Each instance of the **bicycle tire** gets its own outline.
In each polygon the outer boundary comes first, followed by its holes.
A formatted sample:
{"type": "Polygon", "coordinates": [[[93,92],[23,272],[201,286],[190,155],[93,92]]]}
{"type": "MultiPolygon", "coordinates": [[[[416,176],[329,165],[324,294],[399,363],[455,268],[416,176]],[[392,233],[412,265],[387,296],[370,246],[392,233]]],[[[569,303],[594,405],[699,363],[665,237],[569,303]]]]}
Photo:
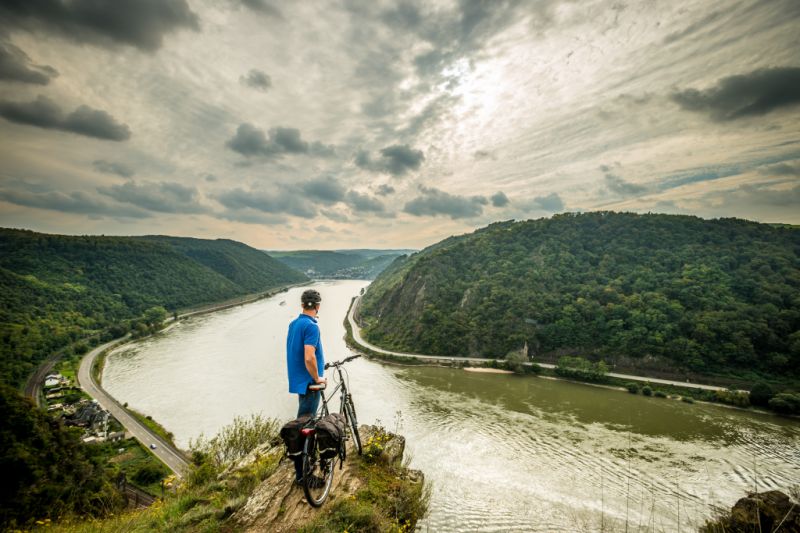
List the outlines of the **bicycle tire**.
{"type": "Polygon", "coordinates": [[[303,451],[302,460],[303,480],[302,484],[304,493],[309,504],[313,507],[320,507],[324,502],[328,496],[332,485],[335,458],[328,461],[327,466],[323,468],[317,455],[315,440],[313,436],[308,436],[305,441],[303,451]],[[324,479],[324,485],[321,487],[312,487],[309,482],[314,475],[324,479]]]}
{"type": "Polygon", "coordinates": [[[359,456],[362,454],[362,445],[359,432],[355,409],[351,398],[349,395],[345,404],[346,415],[350,423],[353,436],[354,446],[359,456]]]}

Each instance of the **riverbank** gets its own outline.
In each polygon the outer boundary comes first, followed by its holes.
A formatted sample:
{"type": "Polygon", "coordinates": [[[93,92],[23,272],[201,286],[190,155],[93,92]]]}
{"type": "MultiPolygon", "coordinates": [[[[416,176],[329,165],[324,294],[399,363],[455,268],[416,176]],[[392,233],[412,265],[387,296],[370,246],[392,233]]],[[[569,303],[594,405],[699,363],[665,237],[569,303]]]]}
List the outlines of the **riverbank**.
{"type": "MultiPolygon", "coordinates": [[[[748,390],[734,390],[716,385],[697,383],[684,383],[647,376],[607,373],[589,380],[574,379],[560,375],[556,364],[528,362],[522,364],[526,374],[544,375],[550,378],[602,386],[635,394],[642,392],[642,396],[651,396],[676,399],[689,403],[697,401],[711,403],[763,413],[766,411],[751,408],[748,390]]],[[[352,299],[344,322],[346,342],[351,349],[367,356],[394,364],[444,366],[468,369],[473,372],[480,368],[489,373],[498,370],[503,373],[512,372],[504,360],[481,358],[451,357],[401,353],[379,348],[370,344],[361,337],[360,330],[355,318],[360,295],[352,299]]]]}

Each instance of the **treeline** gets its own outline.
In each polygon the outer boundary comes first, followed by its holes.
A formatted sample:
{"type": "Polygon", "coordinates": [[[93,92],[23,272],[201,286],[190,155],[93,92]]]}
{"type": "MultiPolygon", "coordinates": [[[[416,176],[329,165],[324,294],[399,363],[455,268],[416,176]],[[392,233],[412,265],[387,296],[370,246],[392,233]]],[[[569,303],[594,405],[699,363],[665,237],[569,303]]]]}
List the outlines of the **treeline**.
{"type": "Polygon", "coordinates": [[[419,353],[499,357],[527,346],[528,354],[556,359],[560,355],[580,354],[612,363],[624,360],[649,366],[712,373],[747,369],[769,374],[797,377],[800,370],[800,228],[760,224],[737,219],[706,220],[688,216],[595,212],[558,215],[548,219],[497,223],[465,236],[453,237],[389,266],[372,284],[363,299],[360,312],[367,338],[380,346],[419,353]]]}
{"type": "Polygon", "coordinates": [[[0,380],[19,385],[46,356],[63,349],[74,350],[72,343],[87,336],[105,331],[123,322],[117,329],[142,329],[148,326],[144,312],[162,306],[169,312],[264,290],[289,283],[304,281],[306,277],[257,250],[230,240],[207,240],[156,236],[136,237],[74,236],[50,235],[21,230],[0,229],[0,380]]]}
{"type": "Polygon", "coordinates": [[[268,252],[272,257],[288,266],[318,279],[373,279],[399,256],[409,252],[409,250],[380,250],[361,249],[357,250],[341,250],[337,251],[315,250],[282,251],[268,252]]]}

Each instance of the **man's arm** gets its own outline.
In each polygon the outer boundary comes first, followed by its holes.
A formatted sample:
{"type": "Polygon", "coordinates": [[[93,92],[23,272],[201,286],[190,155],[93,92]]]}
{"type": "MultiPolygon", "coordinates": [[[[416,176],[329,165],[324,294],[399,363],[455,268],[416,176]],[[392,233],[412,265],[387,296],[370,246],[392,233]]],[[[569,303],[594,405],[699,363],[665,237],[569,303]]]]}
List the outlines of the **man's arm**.
{"type": "Polygon", "coordinates": [[[315,383],[323,383],[327,381],[323,378],[320,378],[318,370],[316,356],[315,354],[316,350],[315,346],[308,345],[304,345],[304,359],[306,368],[313,379],[315,383]]]}

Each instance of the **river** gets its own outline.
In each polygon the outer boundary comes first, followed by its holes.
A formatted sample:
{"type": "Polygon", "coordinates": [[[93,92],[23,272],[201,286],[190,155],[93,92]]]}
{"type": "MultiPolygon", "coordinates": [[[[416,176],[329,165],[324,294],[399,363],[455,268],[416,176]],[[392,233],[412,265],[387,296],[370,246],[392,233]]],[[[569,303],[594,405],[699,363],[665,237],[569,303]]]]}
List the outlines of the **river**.
{"type": "MultiPolygon", "coordinates": [[[[623,392],[551,379],[475,373],[449,368],[391,366],[361,358],[347,365],[360,423],[379,423],[406,436],[411,466],[422,470],[433,487],[430,516],[419,526],[424,531],[695,531],[717,506],[730,507],[746,490],[788,489],[800,479],[800,425],[796,421],[712,405],[630,395],[623,392]]],[[[184,447],[201,433],[211,436],[235,416],[256,413],[287,420],[296,412],[296,398],[287,393],[285,342],[287,323],[299,313],[299,294],[308,287],[298,287],[268,299],[180,322],[162,334],[123,347],[110,354],[102,378],[104,387],[120,401],[155,418],[174,434],[178,445],[184,447]]],[[[319,318],[327,360],[340,359],[350,354],[343,340],[343,322],[350,299],[369,283],[362,281],[314,282],[324,298],[319,318]]]]}

